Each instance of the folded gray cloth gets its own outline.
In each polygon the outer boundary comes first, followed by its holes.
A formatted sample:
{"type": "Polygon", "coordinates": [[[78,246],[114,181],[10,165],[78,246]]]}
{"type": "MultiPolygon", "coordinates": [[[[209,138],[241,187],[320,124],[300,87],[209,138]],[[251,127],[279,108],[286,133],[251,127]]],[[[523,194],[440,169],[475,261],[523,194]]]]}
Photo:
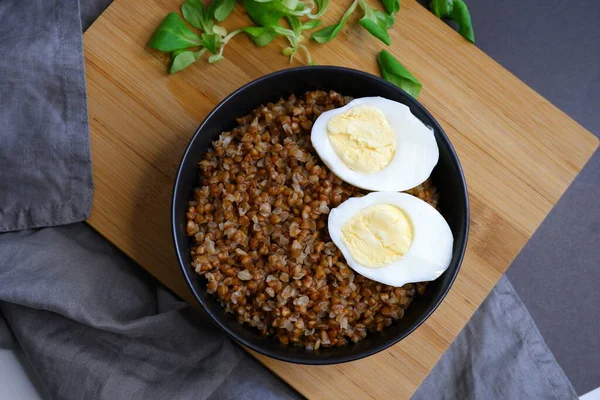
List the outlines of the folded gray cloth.
{"type": "Polygon", "coordinates": [[[27,360],[22,350],[14,337],[1,312],[0,313],[0,399],[13,400],[42,400],[50,398],[41,384],[34,368],[27,360]]]}
{"type": "Polygon", "coordinates": [[[199,310],[179,300],[84,223],[62,227],[2,234],[0,240],[0,308],[27,358],[35,368],[43,385],[52,398],[64,400],[99,399],[292,399],[300,396],[269,372],[252,357],[236,345],[199,310]]]}
{"type": "Polygon", "coordinates": [[[546,345],[532,318],[507,278],[504,275],[414,395],[411,400],[496,399],[554,399],[558,400],[577,399],[576,392],[546,345]]]}
{"type": "MultiPolygon", "coordinates": [[[[47,392],[57,399],[114,399],[140,397],[146,399],[179,398],[250,399],[293,398],[300,397],[234,344],[199,310],[177,300],[130,260],[85,224],[0,235],[0,308],[27,358],[34,366],[47,392]]],[[[503,277],[414,395],[412,400],[491,399],[577,399],[577,395],[544,342],[532,319],[507,279],[503,277]]]]}
{"type": "Polygon", "coordinates": [[[86,98],[83,63],[81,26],[78,0],[1,0],[0,5],[0,116],[0,232],[36,227],[64,224],[83,220],[90,214],[92,190],[86,98]]]}

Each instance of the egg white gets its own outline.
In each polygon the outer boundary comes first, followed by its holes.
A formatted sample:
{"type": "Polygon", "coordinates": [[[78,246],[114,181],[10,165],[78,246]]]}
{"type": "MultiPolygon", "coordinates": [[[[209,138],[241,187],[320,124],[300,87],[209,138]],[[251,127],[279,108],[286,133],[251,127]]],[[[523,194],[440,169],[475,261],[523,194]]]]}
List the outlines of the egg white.
{"type": "Polygon", "coordinates": [[[414,196],[405,193],[389,192],[374,192],[360,198],[353,198],[349,199],[330,212],[328,220],[328,228],[331,239],[340,250],[351,268],[358,273],[375,281],[396,287],[400,287],[407,283],[430,281],[437,279],[448,267],[452,258],[453,236],[449,225],[440,213],[426,202],[414,196]],[[413,231],[413,240],[408,250],[400,259],[382,267],[371,268],[363,266],[353,258],[350,251],[342,240],[342,228],[345,223],[365,208],[377,204],[389,204],[399,208],[405,213],[412,225],[413,231]]]}
{"type": "Polygon", "coordinates": [[[353,100],[344,107],[328,111],[320,115],[313,125],[311,133],[311,142],[322,160],[333,173],[344,181],[362,189],[377,191],[402,191],[410,189],[422,183],[429,177],[439,158],[439,151],[433,131],[414,116],[406,105],[380,97],[366,97],[353,100]],[[367,105],[375,107],[382,111],[388,120],[396,138],[396,152],[391,162],[383,169],[374,173],[364,173],[353,170],[346,165],[338,156],[330,143],[327,131],[327,124],[331,118],[358,105],[367,105]]]}

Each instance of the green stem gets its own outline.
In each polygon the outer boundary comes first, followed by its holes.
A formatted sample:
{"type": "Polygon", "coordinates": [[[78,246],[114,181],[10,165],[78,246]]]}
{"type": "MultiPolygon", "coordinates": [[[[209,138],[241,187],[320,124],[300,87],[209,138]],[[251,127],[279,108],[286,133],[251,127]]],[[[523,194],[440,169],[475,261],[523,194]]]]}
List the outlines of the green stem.
{"type": "Polygon", "coordinates": [[[233,31],[223,38],[222,42],[223,44],[227,44],[227,42],[233,38],[233,37],[242,32],[242,29],[238,29],[233,31]]]}
{"type": "Polygon", "coordinates": [[[304,51],[307,58],[308,64],[309,65],[313,65],[313,61],[310,53],[308,49],[305,45],[301,45],[298,47],[304,51]]]}

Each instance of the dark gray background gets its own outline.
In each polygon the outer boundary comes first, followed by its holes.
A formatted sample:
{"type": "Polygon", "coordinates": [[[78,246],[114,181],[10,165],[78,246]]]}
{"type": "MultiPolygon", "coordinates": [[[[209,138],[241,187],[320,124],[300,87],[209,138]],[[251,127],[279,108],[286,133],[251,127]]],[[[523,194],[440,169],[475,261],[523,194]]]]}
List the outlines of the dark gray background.
{"type": "MultiPolygon", "coordinates": [[[[507,275],[531,313],[548,345],[580,395],[600,386],[600,152],[597,152],[550,214],[508,271],[507,275]]],[[[522,80],[597,136],[600,136],[600,0],[569,0],[469,0],[468,4],[472,15],[476,37],[476,45],[522,80]]],[[[82,0],[83,24],[86,28],[111,0],[82,0]]]]}
{"type": "MultiPolygon", "coordinates": [[[[530,312],[549,347],[580,395],[600,386],[600,154],[598,150],[509,269],[507,275],[530,312]]],[[[514,74],[594,134],[600,137],[600,2],[596,0],[536,0],[532,1],[506,0],[470,0],[469,5],[476,35],[476,45],[514,74]]]]}

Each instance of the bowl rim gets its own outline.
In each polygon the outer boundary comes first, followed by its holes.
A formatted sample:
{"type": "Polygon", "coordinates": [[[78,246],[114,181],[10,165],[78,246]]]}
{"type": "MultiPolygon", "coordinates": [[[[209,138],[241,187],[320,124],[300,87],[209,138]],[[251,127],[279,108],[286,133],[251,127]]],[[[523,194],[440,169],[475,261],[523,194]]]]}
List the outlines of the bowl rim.
{"type": "Polygon", "coordinates": [[[470,204],[466,179],[460,161],[452,143],[439,123],[419,101],[397,86],[375,75],[363,71],[345,67],[337,66],[321,65],[323,66],[305,66],[282,69],[259,77],[243,85],[221,100],[205,117],[189,140],[178,167],[172,192],[171,201],[171,230],[177,259],[180,269],[191,292],[204,311],[214,323],[226,332],[228,336],[240,344],[262,355],[278,360],[296,364],[309,365],[325,365],[340,364],[363,359],[393,346],[411,334],[428,319],[444,300],[455,281],[461,268],[467,248],[470,224],[470,204]],[[190,272],[182,257],[182,251],[189,251],[189,249],[181,249],[178,243],[176,206],[175,202],[182,175],[184,163],[190,153],[192,145],[208,121],[231,99],[247,89],[273,77],[303,70],[319,71],[332,70],[342,73],[359,75],[370,79],[374,79],[394,90],[402,92],[424,114],[433,122],[434,128],[448,145],[451,158],[455,161],[461,182],[461,188],[465,201],[464,206],[465,210],[463,223],[464,227],[464,236],[460,244],[460,252],[457,262],[457,267],[449,282],[440,292],[439,299],[422,315],[412,327],[388,342],[370,348],[357,355],[340,356],[334,359],[298,359],[292,355],[287,356],[271,353],[260,346],[256,346],[239,336],[217,318],[206,306],[203,298],[197,291],[190,277],[190,272]]]}

